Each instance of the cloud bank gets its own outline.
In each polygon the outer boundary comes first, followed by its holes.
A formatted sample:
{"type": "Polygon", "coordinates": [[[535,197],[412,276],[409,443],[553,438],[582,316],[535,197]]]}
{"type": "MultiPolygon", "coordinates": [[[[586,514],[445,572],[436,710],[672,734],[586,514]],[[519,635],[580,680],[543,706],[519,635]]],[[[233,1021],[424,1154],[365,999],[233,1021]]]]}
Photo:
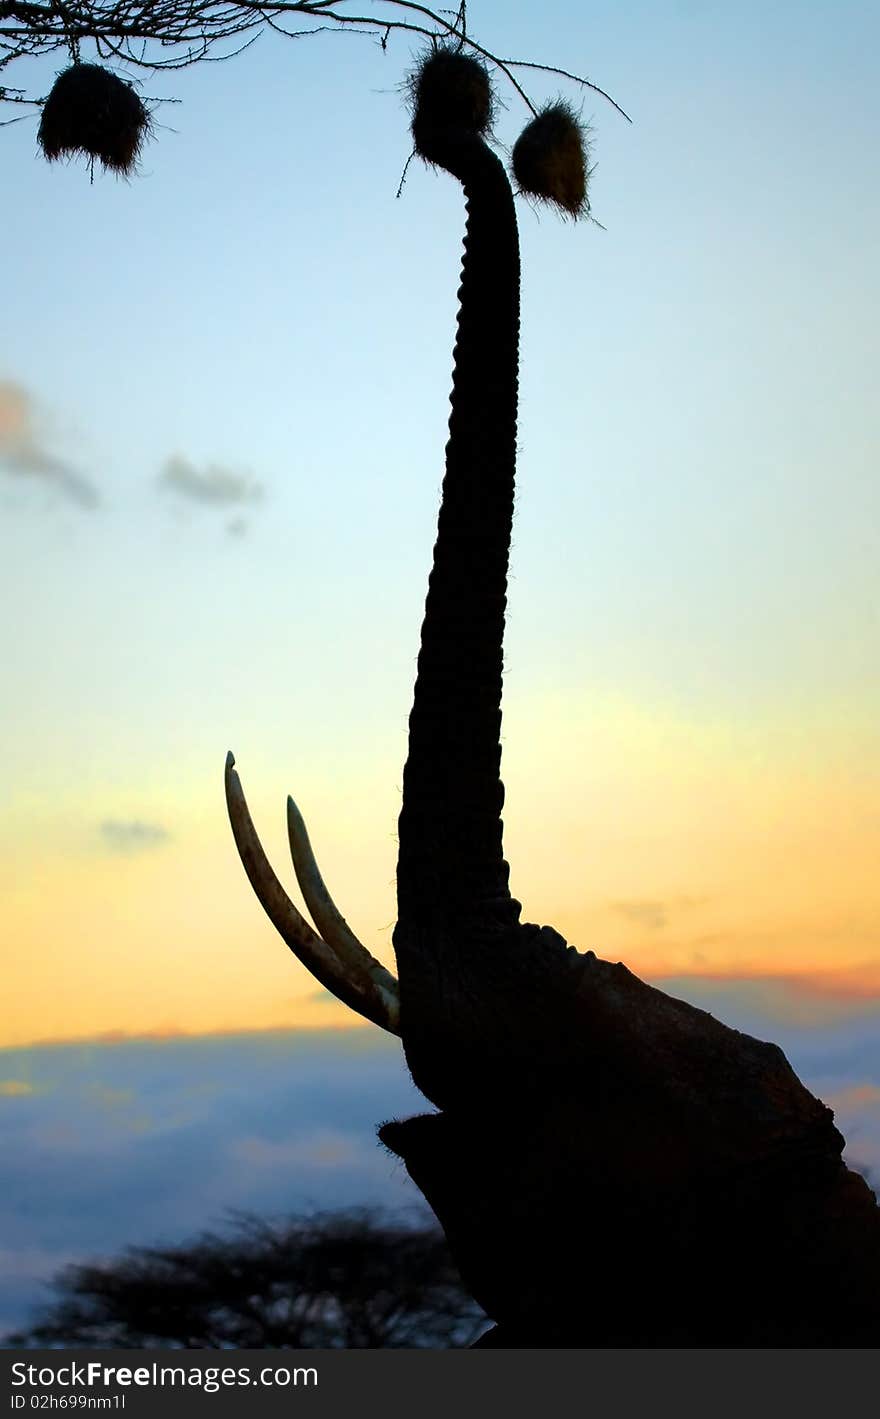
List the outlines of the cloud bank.
{"type": "MultiPolygon", "coordinates": [[[[66,1261],[116,1255],[124,1246],[172,1243],[222,1225],[232,1209],[248,1210],[269,1218],[312,1209],[356,1205],[417,1206],[421,1199],[399,1162],[377,1145],[376,1125],[383,1120],[425,1111],[425,1103],[408,1078],[399,1043],[376,1030],[346,1030],[92,1042],[0,1050],[0,1156],[4,1161],[4,1184],[0,1197],[0,1233],[7,1251],[0,1257],[0,1336],[27,1323],[31,1308],[45,1295],[41,1284],[66,1261]]],[[[831,1106],[847,1142],[847,1160],[877,1187],[880,1182],[880,998],[860,1001],[860,1014],[823,1020],[802,1010],[804,990],[790,986],[786,1005],[782,983],[763,996],[751,982],[681,977],[660,983],[671,993],[709,1010],[730,1025],[779,1044],[806,1086],[831,1106]]]]}
{"type": "Polygon", "coordinates": [[[27,1322],[32,1308],[45,1296],[44,1282],[66,1262],[117,1255],[126,1245],[175,1243],[211,1228],[222,1229],[232,1211],[251,1211],[266,1218],[353,1205],[416,1206],[421,1201],[400,1163],[377,1144],[376,1129],[381,1120],[424,1110],[425,1104],[409,1080],[399,1044],[376,1031],[336,1030],[78,1044],[0,1050],[0,1144],[4,1177],[0,1200],[0,1337],[27,1322]]]}

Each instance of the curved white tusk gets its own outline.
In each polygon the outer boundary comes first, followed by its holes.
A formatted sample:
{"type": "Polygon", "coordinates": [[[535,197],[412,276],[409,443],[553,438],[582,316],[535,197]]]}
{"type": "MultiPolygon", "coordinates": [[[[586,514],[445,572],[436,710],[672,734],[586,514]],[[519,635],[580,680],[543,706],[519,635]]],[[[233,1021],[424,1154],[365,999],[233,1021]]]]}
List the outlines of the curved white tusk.
{"type": "Polygon", "coordinates": [[[322,938],[335,952],[343,969],[359,978],[366,977],[395,1023],[395,1032],[399,1033],[399,988],[397,980],[362,944],[345,921],[332,899],[317,865],[303,818],[293,799],[289,795],[287,805],[288,836],[295,873],[307,907],[322,938]]]}
{"type": "Polygon", "coordinates": [[[316,933],[290,900],[268,861],[253,825],[235,765],[233,753],[228,752],[225,769],[225,790],[230,823],[241,860],[253,888],[266,913],[288,946],[316,979],[345,1004],[367,1019],[394,1034],[400,1034],[398,1001],[389,1001],[387,991],[380,992],[362,969],[355,973],[346,967],[331,947],[316,933]]]}

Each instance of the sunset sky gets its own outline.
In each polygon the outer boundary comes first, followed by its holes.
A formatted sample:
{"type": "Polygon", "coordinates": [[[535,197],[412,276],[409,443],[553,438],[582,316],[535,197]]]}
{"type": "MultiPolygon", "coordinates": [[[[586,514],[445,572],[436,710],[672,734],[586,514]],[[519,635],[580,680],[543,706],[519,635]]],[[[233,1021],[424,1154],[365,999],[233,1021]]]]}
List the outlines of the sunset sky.
{"type": "MultiPolygon", "coordinates": [[[[0,811],[1,1047],[53,1040],[349,1023],[288,954],[254,899],[234,852],[222,794],[224,754],[232,747],[264,846],[288,883],[284,800],[297,797],[330,890],[361,939],[390,965],[400,772],[442,471],[463,215],[459,185],[414,161],[399,201],[394,198],[410,148],[401,87],[415,44],[328,34],[294,43],[264,38],[232,63],[146,79],[145,95],[183,101],[158,107],[156,133],[131,184],[36,157],[36,118],[3,129],[0,339],[0,711],[4,756],[0,811]]],[[[795,983],[787,998],[832,1017],[880,996],[880,511],[877,402],[880,13],[865,3],[582,3],[473,0],[470,26],[489,49],[589,74],[633,116],[632,127],[598,96],[536,72],[520,76],[536,102],[563,91],[594,125],[593,214],[606,230],[519,208],[523,253],[521,410],[504,707],[505,844],[523,914],[647,976],[795,983]]],[[[502,79],[498,139],[511,146],[529,114],[502,79]]],[[[46,93],[58,62],[6,78],[46,93]]]]}

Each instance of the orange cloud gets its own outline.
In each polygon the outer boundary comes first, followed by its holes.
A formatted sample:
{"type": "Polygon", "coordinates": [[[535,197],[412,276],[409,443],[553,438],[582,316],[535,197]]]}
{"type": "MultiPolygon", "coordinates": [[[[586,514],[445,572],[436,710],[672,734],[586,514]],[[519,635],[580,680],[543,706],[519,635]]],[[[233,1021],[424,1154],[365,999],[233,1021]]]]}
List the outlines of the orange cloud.
{"type": "Polygon", "coordinates": [[[48,451],[38,429],[29,391],[14,381],[0,381],[0,462],[14,475],[39,478],[54,485],[57,489],[82,507],[88,509],[96,507],[99,501],[98,492],[92,483],[66,460],[48,451]]]}
{"type": "Polygon", "coordinates": [[[880,1015],[880,987],[873,966],[864,971],[768,973],[733,970],[729,972],[691,970],[684,972],[646,971],[645,976],[651,983],[675,996],[681,996],[722,1015],[725,1009],[735,1006],[756,1010],[779,1023],[802,1028],[819,1028],[859,1017],[880,1015]]]}
{"type": "Polygon", "coordinates": [[[828,1096],[828,1101],[834,1109],[845,1109],[861,1107],[880,1108],[880,1086],[869,1083],[850,1086],[828,1096]]]}

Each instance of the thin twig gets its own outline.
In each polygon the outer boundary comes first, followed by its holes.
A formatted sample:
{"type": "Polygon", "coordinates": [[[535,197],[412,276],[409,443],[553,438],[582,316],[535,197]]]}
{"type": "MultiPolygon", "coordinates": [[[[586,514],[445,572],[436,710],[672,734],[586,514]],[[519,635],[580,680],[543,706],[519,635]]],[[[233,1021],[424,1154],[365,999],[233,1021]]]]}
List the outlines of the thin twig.
{"type": "MultiPolygon", "coordinates": [[[[394,30],[468,49],[499,71],[534,115],[536,108],[515,74],[522,69],[540,71],[588,88],[608,101],[629,122],[629,116],[609,94],[586,77],[552,65],[500,58],[468,32],[466,0],[461,0],[456,9],[435,9],[416,0],[384,0],[379,14],[367,15],[341,10],[342,0],[281,0],[263,5],[241,0],[61,0],[0,0],[0,70],[17,61],[65,50],[78,59],[84,44],[91,44],[99,58],[111,57],[135,68],[154,71],[183,69],[202,62],[223,62],[244,52],[266,28],[294,39],[331,29],[376,37],[384,51],[394,30]],[[282,21],[312,18],[323,22],[314,29],[288,29],[282,21]]],[[[39,105],[43,99],[23,97],[24,91],[0,88],[0,103],[25,102],[39,105]]]]}

